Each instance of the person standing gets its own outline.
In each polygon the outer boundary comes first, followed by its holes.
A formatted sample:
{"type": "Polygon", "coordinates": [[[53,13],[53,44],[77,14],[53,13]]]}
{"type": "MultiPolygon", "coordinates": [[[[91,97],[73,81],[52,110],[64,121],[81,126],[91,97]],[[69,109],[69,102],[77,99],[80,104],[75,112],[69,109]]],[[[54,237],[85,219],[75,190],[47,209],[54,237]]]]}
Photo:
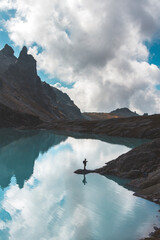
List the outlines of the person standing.
{"type": "Polygon", "coordinates": [[[83,162],[84,166],[84,170],[86,170],[86,166],[88,161],[87,161],[85,157],[85,160],[83,162]]]}

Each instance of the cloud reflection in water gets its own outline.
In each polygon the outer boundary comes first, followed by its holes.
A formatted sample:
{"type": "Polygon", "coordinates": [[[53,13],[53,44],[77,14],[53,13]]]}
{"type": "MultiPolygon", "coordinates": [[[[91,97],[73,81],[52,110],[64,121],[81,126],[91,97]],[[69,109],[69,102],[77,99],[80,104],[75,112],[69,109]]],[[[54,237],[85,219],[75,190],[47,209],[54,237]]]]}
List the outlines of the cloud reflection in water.
{"type": "Polygon", "coordinates": [[[5,219],[2,215],[0,223],[0,237],[5,235],[5,239],[17,240],[22,239],[26,240],[31,239],[37,240],[41,239],[54,240],[79,240],[90,239],[95,240],[105,239],[116,240],[118,235],[124,240],[128,240],[128,236],[133,240],[138,237],[151,230],[150,227],[156,220],[156,212],[158,207],[152,203],[136,197],[132,196],[133,193],[114,182],[101,176],[94,174],[86,176],[87,185],[82,184],[83,176],[78,176],[73,173],[74,170],[83,167],[82,162],[86,156],[88,162],[88,168],[95,168],[103,165],[110,160],[129,150],[127,146],[112,144],[91,139],[77,139],[55,135],[52,133],[39,133],[34,135],[21,138],[4,146],[0,153],[2,157],[8,159],[8,164],[5,169],[10,169],[10,176],[14,173],[17,180],[17,184],[11,182],[10,185],[2,190],[3,194],[1,201],[1,208],[9,217],[5,219]],[[22,184],[19,183],[16,170],[18,166],[22,175],[26,173],[32,155],[33,159],[30,172],[27,177],[21,178],[22,184]],[[17,158],[15,165],[9,164],[9,157],[11,154],[13,159],[17,158]],[[41,150],[42,146],[46,151],[41,150]],[[23,150],[25,154],[23,160],[23,150]],[[28,146],[27,151],[24,150],[28,146]],[[13,151],[9,153],[9,149],[13,151]],[[10,154],[8,157],[7,152],[10,154]]]}

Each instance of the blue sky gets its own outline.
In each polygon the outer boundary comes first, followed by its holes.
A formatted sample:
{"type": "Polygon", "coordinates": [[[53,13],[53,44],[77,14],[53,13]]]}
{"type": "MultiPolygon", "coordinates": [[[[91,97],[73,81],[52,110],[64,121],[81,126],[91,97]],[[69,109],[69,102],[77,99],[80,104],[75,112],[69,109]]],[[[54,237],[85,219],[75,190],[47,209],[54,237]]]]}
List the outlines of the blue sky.
{"type": "Polygon", "coordinates": [[[160,19],[160,5],[157,0],[140,1],[120,0],[110,4],[112,0],[92,0],[70,1],[56,0],[52,1],[48,0],[34,0],[34,4],[29,1],[23,0],[1,0],[0,9],[0,49],[7,43],[13,47],[16,56],[18,56],[22,46],[26,45],[37,60],[38,69],[38,73],[42,80],[56,86],[63,91],[67,93],[79,108],[83,111],[100,111],[109,112],[116,108],[125,107],[129,107],[132,111],[136,111],[141,114],[145,113],[160,112],[160,29],[159,25],[160,19]]]}
{"type": "MultiPolygon", "coordinates": [[[[2,49],[6,43],[9,44],[13,48],[15,52],[15,56],[18,57],[20,50],[21,50],[20,47],[15,45],[13,41],[10,40],[9,34],[5,28],[3,22],[3,20],[7,20],[15,15],[15,11],[13,10],[11,10],[7,12],[9,13],[3,12],[1,12],[0,15],[0,30],[1,28],[0,35],[0,49],[2,49]]],[[[149,64],[154,64],[158,67],[160,67],[160,39],[153,39],[151,42],[147,41],[146,40],[145,44],[149,52],[149,56],[148,61],[149,64]]],[[[50,84],[54,84],[59,83],[64,87],[68,88],[72,88],[74,84],[75,83],[71,83],[69,84],[60,80],[58,77],[50,78],[49,74],[46,74],[45,71],[41,70],[39,70],[38,73],[42,80],[43,81],[45,81],[50,84]]],[[[35,43],[31,45],[32,47],[37,46],[38,48],[38,53],[41,53],[43,50],[44,49],[35,43]]],[[[67,29],[65,29],[66,34],[70,37],[70,31],[67,29]]],[[[155,86],[157,90],[160,90],[160,84],[158,84],[155,86]]]]}
{"type": "Polygon", "coordinates": [[[62,86],[66,88],[71,89],[74,85],[74,83],[67,83],[60,80],[61,79],[57,77],[51,78],[48,73],[47,75],[43,70],[39,70],[38,73],[38,74],[43,82],[44,81],[45,81],[50,84],[54,84],[53,85],[58,83],[62,86]]]}
{"type": "Polygon", "coordinates": [[[160,66],[160,39],[154,39],[150,42],[147,42],[145,43],[150,53],[149,57],[149,61],[147,61],[151,64],[154,64],[158,66],[159,68],[160,66]]]}
{"type": "MultiPolygon", "coordinates": [[[[2,49],[6,43],[7,44],[9,45],[14,49],[15,53],[14,53],[17,58],[21,49],[20,47],[15,45],[13,41],[10,39],[9,34],[6,29],[4,24],[4,20],[6,21],[15,16],[15,10],[7,10],[9,11],[4,11],[0,12],[0,49],[2,49]]],[[[40,77],[42,81],[46,81],[47,83],[52,84],[60,83],[60,85],[66,88],[70,88],[69,89],[73,87],[74,83],[67,83],[62,81],[57,77],[52,78],[42,70],[38,70],[38,74],[40,77]]],[[[43,50],[43,48],[35,43],[34,43],[30,46],[32,47],[36,46],[38,49],[38,53],[41,53],[43,50]]],[[[67,29],[65,29],[66,34],[70,37],[70,31],[67,29]]]]}
{"type": "MultiPolygon", "coordinates": [[[[154,64],[158,67],[160,67],[160,39],[154,39],[150,42],[147,42],[146,40],[145,44],[149,52],[149,56],[148,61],[149,64],[154,64]]],[[[0,49],[2,49],[6,43],[10,45],[14,49],[15,53],[15,55],[17,58],[21,49],[13,43],[14,42],[10,40],[9,35],[7,31],[4,27],[3,23],[0,23],[0,30],[1,28],[0,35],[0,49]]],[[[73,87],[74,86],[74,82],[69,84],[60,80],[58,77],[50,78],[49,74],[46,74],[45,71],[39,69],[38,74],[41,77],[42,81],[46,81],[47,83],[52,84],[60,83],[62,87],[69,88],[69,89],[73,87]]],[[[15,12],[16,11],[9,11],[9,15],[4,12],[0,15],[0,21],[4,19],[6,20],[10,18],[8,17],[14,16],[15,12]]],[[[41,53],[43,50],[44,49],[35,43],[31,45],[33,46],[38,46],[38,53],[41,53]]],[[[160,90],[160,84],[155,85],[156,90],[160,90]]],[[[69,30],[65,30],[68,36],[70,36],[70,34],[69,30]]]]}
{"type": "MultiPolygon", "coordinates": [[[[11,10],[6,13],[7,12],[1,12],[0,15],[0,48],[1,50],[4,46],[6,44],[10,45],[14,50],[15,52],[15,56],[18,57],[21,49],[20,47],[15,45],[13,41],[10,39],[9,34],[5,28],[3,22],[3,20],[7,20],[14,16],[15,15],[15,11],[13,10],[11,10]]],[[[55,84],[60,83],[60,85],[66,88],[70,88],[69,89],[73,87],[74,83],[67,83],[62,81],[57,77],[52,78],[42,70],[38,70],[38,74],[43,82],[44,81],[45,81],[50,84],[55,84]]],[[[43,48],[35,43],[30,46],[32,47],[36,46],[38,49],[38,53],[41,53],[43,50],[43,48]]],[[[68,29],[65,29],[66,34],[70,37],[70,33],[68,29]]]]}
{"type": "MultiPolygon", "coordinates": [[[[160,39],[154,39],[150,42],[148,42],[146,41],[145,43],[149,51],[149,58],[148,60],[149,64],[154,64],[159,67],[160,67],[160,39]]],[[[157,90],[160,90],[160,84],[158,84],[155,86],[157,90]]]]}
{"type": "Polygon", "coordinates": [[[0,14],[0,48],[2,49],[6,43],[13,47],[15,52],[15,55],[18,56],[19,50],[19,49],[17,46],[16,48],[14,44],[10,39],[8,33],[5,27],[4,22],[5,21],[9,20],[12,16],[13,18],[15,14],[15,10],[9,10],[7,11],[1,11],[0,14]]]}

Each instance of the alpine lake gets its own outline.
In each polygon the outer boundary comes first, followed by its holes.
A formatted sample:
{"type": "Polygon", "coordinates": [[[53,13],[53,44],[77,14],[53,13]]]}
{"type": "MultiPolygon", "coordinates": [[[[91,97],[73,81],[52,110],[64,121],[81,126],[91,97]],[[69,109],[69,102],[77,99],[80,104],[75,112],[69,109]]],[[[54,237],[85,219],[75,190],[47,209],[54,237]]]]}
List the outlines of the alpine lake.
{"type": "Polygon", "coordinates": [[[116,158],[122,154],[137,146],[142,144],[145,140],[130,139],[114,137],[109,137],[81,134],[60,135],[51,131],[41,130],[26,130],[0,129],[0,239],[3,240],[107,240],[137,240],[148,235],[153,230],[153,226],[159,226],[160,220],[159,206],[151,202],[133,195],[133,191],[124,187],[127,180],[120,179],[115,177],[97,175],[99,174],[77,175],[73,171],[83,167],[83,160],[87,158],[87,169],[94,169],[103,166],[107,162],[116,158]]]}

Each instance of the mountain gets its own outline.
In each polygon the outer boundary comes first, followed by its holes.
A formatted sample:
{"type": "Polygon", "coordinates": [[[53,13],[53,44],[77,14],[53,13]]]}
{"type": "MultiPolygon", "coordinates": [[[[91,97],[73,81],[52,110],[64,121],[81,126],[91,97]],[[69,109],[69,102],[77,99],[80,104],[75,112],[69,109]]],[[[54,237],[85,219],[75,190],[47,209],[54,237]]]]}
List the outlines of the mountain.
{"type": "Polygon", "coordinates": [[[62,122],[53,122],[50,124],[44,124],[43,128],[48,129],[50,129],[58,131],[58,130],[69,133],[72,132],[77,133],[75,132],[84,133],[97,134],[102,135],[122,137],[131,138],[140,138],[151,139],[160,138],[160,114],[156,114],[154,115],[146,116],[142,116],[123,118],[115,118],[103,120],[82,120],[70,121],[62,122]]]}
{"type": "Polygon", "coordinates": [[[66,93],[64,93],[57,89],[51,86],[45,82],[42,82],[40,78],[37,74],[36,61],[33,56],[27,53],[27,48],[23,47],[18,58],[14,57],[14,50],[10,46],[6,44],[4,48],[0,52],[0,126],[16,126],[23,125],[27,126],[36,125],[43,121],[48,122],[55,120],[68,120],[83,119],[83,115],[81,114],[80,110],[73,102],[66,93]]]}
{"type": "Polygon", "coordinates": [[[127,108],[118,108],[115,110],[110,112],[110,114],[115,115],[113,116],[123,117],[127,117],[140,116],[135,112],[133,112],[127,108]]]}
{"type": "Polygon", "coordinates": [[[84,112],[83,114],[86,119],[91,120],[103,120],[117,118],[123,117],[127,117],[140,116],[135,112],[130,111],[128,108],[120,108],[119,110],[119,108],[115,110],[110,112],[111,113],[97,112],[84,112]]]}
{"type": "Polygon", "coordinates": [[[91,120],[103,120],[115,118],[118,118],[118,116],[110,114],[111,113],[97,112],[84,112],[83,114],[86,119],[91,120]]]}

